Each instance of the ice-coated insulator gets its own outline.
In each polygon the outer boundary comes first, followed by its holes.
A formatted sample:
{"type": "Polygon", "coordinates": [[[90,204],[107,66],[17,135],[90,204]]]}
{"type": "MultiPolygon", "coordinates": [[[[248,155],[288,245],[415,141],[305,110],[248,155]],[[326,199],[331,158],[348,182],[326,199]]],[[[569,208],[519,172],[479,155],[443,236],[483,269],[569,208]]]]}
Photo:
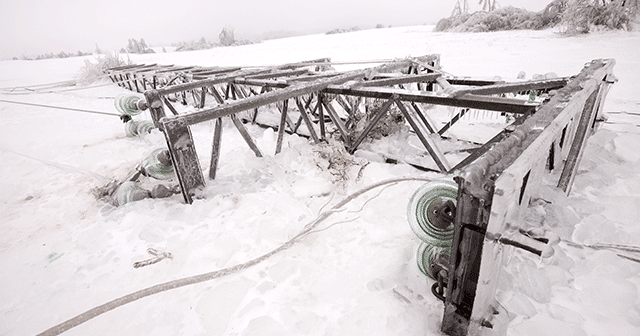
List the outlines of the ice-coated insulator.
{"type": "Polygon", "coordinates": [[[161,180],[165,180],[173,178],[175,174],[170,155],[168,149],[159,148],[150,153],[150,154],[142,160],[141,166],[143,170],[143,175],[151,177],[161,180]]]}
{"type": "Polygon", "coordinates": [[[455,216],[455,204],[457,196],[457,185],[453,181],[445,180],[439,180],[427,183],[416,191],[409,201],[407,209],[407,215],[410,226],[414,233],[423,241],[434,246],[451,247],[453,236],[453,220],[455,216]]]}
{"type": "Polygon", "coordinates": [[[149,191],[142,188],[138,186],[136,182],[132,181],[125,181],[118,187],[113,196],[114,201],[115,201],[117,206],[121,206],[127,203],[141,200],[150,197],[149,191]]]}
{"type": "Polygon", "coordinates": [[[124,115],[133,116],[137,115],[147,108],[147,105],[145,100],[135,95],[119,95],[114,99],[114,104],[117,110],[124,115]]]}
{"type": "Polygon", "coordinates": [[[450,246],[436,246],[423,242],[418,246],[416,259],[419,270],[425,275],[433,280],[437,280],[437,273],[444,268],[440,265],[447,265],[449,260],[450,250],[450,246]]]}
{"type": "Polygon", "coordinates": [[[149,121],[139,121],[131,120],[125,123],[125,132],[127,136],[132,137],[138,136],[142,137],[151,132],[155,127],[153,123],[149,121]]]}

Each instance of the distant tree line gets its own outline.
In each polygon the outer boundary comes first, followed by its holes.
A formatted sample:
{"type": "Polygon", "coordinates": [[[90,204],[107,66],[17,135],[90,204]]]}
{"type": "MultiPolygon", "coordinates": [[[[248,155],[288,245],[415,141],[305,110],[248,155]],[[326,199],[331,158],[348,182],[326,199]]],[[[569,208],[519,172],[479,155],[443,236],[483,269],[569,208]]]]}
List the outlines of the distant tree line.
{"type": "Polygon", "coordinates": [[[148,53],[155,53],[155,51],[149,48],[143,38],[142,38],[138,41],[134,39],[130,39],[129,38],[127,47],[120,50],[121,53],[145,54],[148,53]]]}
{"type": "MultiPolygon", "coordinates": [[[[235,46],[248,44],[252,44],[253,42],[246,40],[236,40],[234,28],[230,26],[226,26],[222,30],[219,35],[220,44],[208,42],[203,36],[197,41],[189,42],[185,41],[173,44],[176,48],[175,51],[184,51],[208,49],[220,46],[235,46]]],[[[130,38],[126,47],[120,49],[120,53],[140,54],[155,53],[153,49],[149,48],[144,39],[137,40],[133,38],[130,38]]],[[[49,53],[39,55],[34,58],[23,55],[21,58],[13,57],[14,60],[31,60],[36,59],[36,60],[52,58],[65,58],[70,57],[91,55],[94,53],[88,52],[83,52],[79,51],[76,53],[69,53],[61,52],[57,54],[49,53]]],[[[95,54],[105,54],[105,51],[101,50],[96,43],[95,54]]],[[[166,52],[165,47],[162,52],[166,52]]]]}
{"type": "Polygon", "coordinates": [[[203,36],[197,41],[193,41],[189,42],[185,41],[175,44],[173,44],[177,46],[176,51],[186,51],[199,50],[210,49],[215,47],[224,46],[235,46],[248,44],[252,44],[253,42],[246,40],[237,40],[235,37],[235,32],[234,28],[230,26],[225,26],[218,35],[219,39],[219,43],[214,43],[207,41],[203,36]]]}
{"type": "Polygon", "coordinates": [[[14,57],[11,59],[16,60],[40,60],[44,59],[63,58],[75,57],[91,55],[93,54],[90,52],[86,52],[78,51],[75,53],[69,53],[62,51],[64,52],[56,53],[58,54],[52,53],[47,53],[38,55],[34,57],[29,57],[25,55],[23,55],[20,57],[14,57]]]}
{"type": "MultiPolygon", "coordinates": [[[[350,32],[355,32],[361,30],[358,26],[356,26],[346,29],[334,29],[326,32],[325,34],[329,35],[332,34],[338,34],[350,32]]],[[[381,27],[377,27],[375,28],[379,28],[381,27]]]]}

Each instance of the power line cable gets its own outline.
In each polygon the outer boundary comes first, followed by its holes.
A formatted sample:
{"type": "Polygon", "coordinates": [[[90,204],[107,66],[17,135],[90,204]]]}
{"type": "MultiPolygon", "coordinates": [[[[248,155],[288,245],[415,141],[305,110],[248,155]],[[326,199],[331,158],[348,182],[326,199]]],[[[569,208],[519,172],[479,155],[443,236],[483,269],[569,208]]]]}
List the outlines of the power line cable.
{"type": "Polygon", "coordinates": [[[90,110],[73,108],[56,106],[40,104],[31,103],[23,102],[12,101],[1,99],[0,98],[0,102],[1,102],[24,105],[31,106],[48,108],[66,110],[80,112],[98,114],[105,115],[109,115],[113,116],[122,117],[122,115],[121,114],[90,110]]]}
{"type": "Polygon", "coordinates": [[[362,195],[374,189],[384,186],[396,184],[400,182],[413,181],[419,181],[430,182],[434,179],[423,177],[400,177],[377,182],[361,189],[349,195],[330,209],[321,213],[312,221],[305,225],[302,231],[288,241],[271,251],[261,256],[237,265],[198,275],[183,278],[163,283],[134,292],[91,309],[77,316],[48,329],[36,336],[54,336],[62,333],[102,314],[129,303],[145,297],[173,289],[195,284],[223,277],[240,272],[240,271],[258,264],[274,255],[290,248],[297,243],[310,234],[315,233],[318,225],[333,214],[340,211],[347,204],[362,195]]]}

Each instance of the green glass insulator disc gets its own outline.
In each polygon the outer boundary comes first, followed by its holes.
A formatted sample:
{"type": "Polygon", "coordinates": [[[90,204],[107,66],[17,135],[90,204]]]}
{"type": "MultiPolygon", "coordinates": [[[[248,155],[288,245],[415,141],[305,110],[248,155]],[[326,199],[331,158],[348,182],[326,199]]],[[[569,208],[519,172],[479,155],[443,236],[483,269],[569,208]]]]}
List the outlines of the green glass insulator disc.
{"type": "Polygon", "coordinates": [[[138,121],[130,120],[124,124],[125,130],[125,134],[129,137],[134,137],[138,135],[138,131],[139,123],[138,121]]]}
{"type": "Polygon", "coordinates": [[[453,237],[453,225],[444,225],[436,212],[442,210],[442,205],[446,204],[447,201],[451,201],[455,204],[457,196],[457,185],[452,181],[442,180],[430,182],[418,189],[410,199],[407,210],[407,216],[411,228],[418,238],[425,242],[435,246],[451,246],[453,237]]]}
{"type": "Polygon", "coordinates": [[[152,129],[156,128],[155,127],[153,123],[149,121],[142,121],[138,123],[136,132],[138,136],[142,137],[150,133],[152,129]]]}
{"type": "Polygon", "coordinates": [[[139,187],[135,182],[131,181],[126,181],[119,186],[115,193],[114,197],[117,203],[117,205],[121,206],[127,203],[134,202],[149,197],[149,192],[139,187]]]}
{"type": "Polygon", "coordinates": [[[170,158],[166,149],[159,148],[155,150],[144,159],[141,164],[144,170],[146,176],[152,177],[161,180],[165,180],[173,178],[175,175],[174,169],[171,163],[170,158]]]}
{"type": "Polygon", "coordinates": [[[416,257],[417,265],[419,269],[422,273],[428,277],[433,280],[437,280],[436,262],[438,259],[445,260],[449,260],[450,251],[450,247],[434,246],[422,241],[418,247],[416,257]]]}
{"type": "Polygon", "coordinates": [[[142,112],[138,107],[138,102],[142,99],[134,95],[120,95],[114,100],[114,104],[117,110],[121,113],[125,115],[134,116],[139,114],[142,112]]]}

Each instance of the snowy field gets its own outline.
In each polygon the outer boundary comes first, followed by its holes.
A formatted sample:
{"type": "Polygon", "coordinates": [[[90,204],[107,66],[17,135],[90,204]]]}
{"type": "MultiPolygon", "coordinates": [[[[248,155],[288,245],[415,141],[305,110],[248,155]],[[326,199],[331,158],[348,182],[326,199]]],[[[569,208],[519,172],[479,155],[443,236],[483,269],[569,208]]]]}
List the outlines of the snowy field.
{"type": "MultiPolygon", "coordinates": [[[[205,199],[186,206],[179,195],[160,200],[144,200],[116,208],[96,200],[90,191],[114,179],[123,179],[148,152],[165,145],[162,134],[156,131],[144,138],[127,138],[118,117],[26,106],[0,102],[0,299],[0,335],[34,335],[101,304],[152,285],[237,265],[271,251],[297,234],[323,210],[327,210],[354,191],[381,180],[405,176],[440,177],[405,165],[390,165],[359,160],[342,183],[323,168],[329,164],[306,139],[286,135],[282,153],[274,157],[276,134],[270,130],[248,127],[266,156],[256,158],[229,121],[225,121],[218,179],[208,182],[205,199]],[[170,252],[174,258],[136,269],[132,263],[150,258],[148,247],[170,252]]],[[[541,259],[517,252],[501,277],[500,303],[510,311],[509,335],[640,335],[640,264],[617,255],[635,256],[629,252],[580,248],[574,245],[603,243],[640,245],[640,63],[640,32],[598,32],[586,36],[562,37],[548,30],[487,33],[433,33],[428,25],[271,40],[259,44],[191,52],[130,55],[132,62],[186,65],[269,65],[326,57],[336,61],[389,59],[440,53],[443,69],[455,75],[513,78],[522,70],[528,74],[554,72],[561,76],[577,74],[585,63],[597,58],[616,58],[614,72],[620,80],[610,90],[605,107],[610,121],[589,140],[570,198],[548,190],[542,196],[553,203],[539,205],[528,219],[543,224],[563,237],[553,258],[541,259]]],[[[409,198],[423,182],[404,182],[364,194],[331,216],[301,242],[255,266],[225,277],[157,294],[110,311],[64,333],[74,335],[439,335],[444,305],[430,294],[431,283],[417,269],[414,254],[419,242],[407,224],[406,208],[409,198]]],[[[0,61],[0,99],[116,113],[112,98],[128,91],[110,84],[83,90],[13,94],[6,88],[74,80],[87,57],[33,61],[0,61]]],[[[214,125],[207,123],[193,127],[198,152],[206,170],[214,125]]]]}

